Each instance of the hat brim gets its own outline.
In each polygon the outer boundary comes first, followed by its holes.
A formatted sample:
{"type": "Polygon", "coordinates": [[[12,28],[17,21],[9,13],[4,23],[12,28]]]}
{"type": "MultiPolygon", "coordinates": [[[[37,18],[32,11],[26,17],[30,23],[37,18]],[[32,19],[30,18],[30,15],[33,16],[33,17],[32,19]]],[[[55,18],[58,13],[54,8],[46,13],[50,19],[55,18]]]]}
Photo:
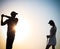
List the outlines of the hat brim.
{"type": "Polygon", "coordinates": [[[19,13],[14,13],[17,15],[19,13]]]}

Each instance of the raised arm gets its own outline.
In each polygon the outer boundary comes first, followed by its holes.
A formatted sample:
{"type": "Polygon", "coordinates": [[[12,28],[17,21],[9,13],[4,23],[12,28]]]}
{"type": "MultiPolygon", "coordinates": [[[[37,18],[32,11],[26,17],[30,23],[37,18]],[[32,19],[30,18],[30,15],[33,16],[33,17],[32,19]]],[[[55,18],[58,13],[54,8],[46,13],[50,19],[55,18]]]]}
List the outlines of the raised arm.
{"type": "Polygon", "coordinates": [[[6,16],[6,15],[3,17],[12,18],[10,16],[6,16]]]}

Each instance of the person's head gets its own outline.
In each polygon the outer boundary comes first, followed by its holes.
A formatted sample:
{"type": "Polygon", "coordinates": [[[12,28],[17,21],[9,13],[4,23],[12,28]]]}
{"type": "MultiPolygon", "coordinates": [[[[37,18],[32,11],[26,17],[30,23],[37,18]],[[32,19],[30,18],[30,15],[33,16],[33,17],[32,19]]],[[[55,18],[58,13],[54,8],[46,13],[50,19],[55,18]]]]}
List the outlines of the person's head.
{"type": "Polygon", "coordinates": [[[17,13],[14,11],[12,11],[11,14],[12,17],[14,17],[19,13],[17,13]]]}
{"type": "Polygon", "coordinates": [[[51,26],[55,26],[55,24],[53,20],[51,20],[47,23],[50,24],[51,26]]]}

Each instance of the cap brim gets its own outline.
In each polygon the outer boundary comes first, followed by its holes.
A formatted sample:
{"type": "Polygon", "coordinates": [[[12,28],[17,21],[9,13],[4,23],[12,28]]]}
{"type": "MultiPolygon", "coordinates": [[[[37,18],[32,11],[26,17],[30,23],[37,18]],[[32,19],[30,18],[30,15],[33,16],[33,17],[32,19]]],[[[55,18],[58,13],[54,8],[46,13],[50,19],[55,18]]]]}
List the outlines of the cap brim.
{"type": "Polygon", "coordinates": [[[14,14],[19,14],[17,13],[16,13],[14,14]]]}

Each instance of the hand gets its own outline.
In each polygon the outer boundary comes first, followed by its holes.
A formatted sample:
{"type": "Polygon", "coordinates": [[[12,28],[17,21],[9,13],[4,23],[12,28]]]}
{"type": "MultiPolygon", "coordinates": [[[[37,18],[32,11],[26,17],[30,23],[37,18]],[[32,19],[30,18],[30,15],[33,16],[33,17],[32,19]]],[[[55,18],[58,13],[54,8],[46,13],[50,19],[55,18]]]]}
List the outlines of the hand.
{"type": "Polygon", "coordinates": [[[3,14],[0,16],[3,17],[5,15],[3,14]]]}
{"type": "Polygon", "coordinates": [[[45,37],[49,38],[51,36],[48,35],[45,37]]]}

